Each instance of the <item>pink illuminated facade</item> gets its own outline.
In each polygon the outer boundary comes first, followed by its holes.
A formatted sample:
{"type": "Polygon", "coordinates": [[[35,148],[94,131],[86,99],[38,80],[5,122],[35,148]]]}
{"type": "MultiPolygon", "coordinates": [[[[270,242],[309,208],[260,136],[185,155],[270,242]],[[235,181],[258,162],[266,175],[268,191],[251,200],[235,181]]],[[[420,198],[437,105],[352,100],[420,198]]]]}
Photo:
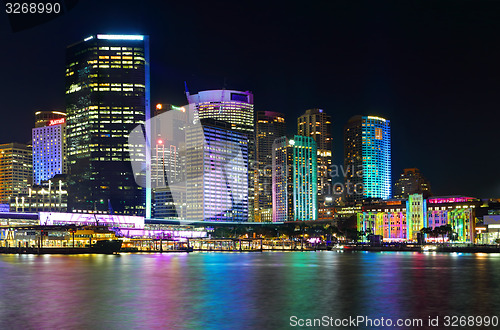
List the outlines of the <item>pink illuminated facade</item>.
{"type": "Polygon", "coordinates": [[[450,196],[448,197],[441,197],[429,198],[428,201],[429,204],[433,204],[452,203],[457,203],[470,202],[476,200],[476,199],[472,197],[454,196],[450,196]]]}
{"type": "Polygon", "coordinates": [[[360,231],[366,234],[381,235],[385,241],[402,241],[407,239],[406,206],[406,200],[392,200],[363,206],[362,212],[358,213],[357,220],[358,231],[360,231]]]}
{"type": "Polygon", "coordinates": [[[137,216],[116,215],[96,214],[66,213],[52,212],[39,212],[39,225],[75,225],[79,226],[88,225],[101,225],[110,227],[119,234],[129,238],[139,237],[156,238],[161,238],[165,237],[174,238],[202,238],[207,237],[207,231],[203,228],[196,229],[192,227],[174,226],[145,225],[145,217],[137,216]]]}
{"type": "Polygon", "coordinates": [[[112,227],[144,229],[144,217],[136,216],[115,215],[99,214],[66,213],[52,212],[40,212],[39,215],[40,224],[43,225],[104,225],[112,227]]]}

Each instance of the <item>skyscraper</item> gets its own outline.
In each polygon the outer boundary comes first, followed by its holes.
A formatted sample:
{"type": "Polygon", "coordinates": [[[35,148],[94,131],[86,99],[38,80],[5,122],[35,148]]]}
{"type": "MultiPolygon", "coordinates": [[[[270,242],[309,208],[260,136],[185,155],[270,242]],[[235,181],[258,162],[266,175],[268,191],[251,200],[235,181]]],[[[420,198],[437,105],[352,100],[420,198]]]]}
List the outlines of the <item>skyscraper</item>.
{"type": "Polygon", "coordinates": [[[324,204],[327,196],[331,196],[333,192],[332,189],[332,179],[329,174],[329,171],[332,164],[332,152],[331,117],[325,113],[323,109],[313,108],[315,109],[309,109],[301,116],[297,119],[297,130],[299,135],[312,137],[315,141],[317,145],[318,182],[318,202],[324,204]]]}
{"type": "Polygon", "coordinates": [[[38,185],[43,181],[48,180],[58,174],[63,174],[67,172],[66,155],[66,114],[58,111],[39,111],[35,113],[35,126],[32,130],[33,171],[33,183],[38,185]]]}
{"type": "Polygon", "coordinates": [[[272,221],[272,147],[275,139],[284,136],[286,133],[285,117],[282,113],[270,111],[260,111],[256,113],[256,165],[257,169],[255,181],[257,184],[255,188],[255,221],[268,222],[272,221]]]}
{"type": "Polygon", "coordinates": [[[151,151],[151,178],[153,197],[154,212],[153,216],[156,218],[167,218],[186,219],[186,206],[184,202],[186,200],[185,169],[186,164],[185,141],[185,130],[188,125],[188,114],[185,107],[180,107],[169,104],[159,104],[155,106],[153,119],[151,122],[151,132],[152,136],[151,141],[152,146],[151,151]],[[181,197],[175,202],[172,194],[181,197]],[[169,183],[176,183],[170,186],[169,183]]]}
{"type": "Polygon", "coordinates": [[[248,173],[248,136],[243,132],[231,129],[232,125],[226,122],[209,119],[201,120],[202,127],[193,125],[186,128],[186,149],[187,203],[187,216],[188,220],[209,221],[248,221],[248,185],[247,181],[248,173]]]}
{"type": "Polygon", "coordinates": [[[0,144],[0,204],[10,204],[10,196],[15,196],[28,189],[28,185],[32,182],[32,153],[31,146],[29,145],[17,143],[0,144]]]}
{"type": "Polygon", "coordinates": [[[96,34],[69,46],[66,53],[66,93],[67,115],[68,172],[68,208],[74,212],[93,212],[143,215],[145,210],[145,190],[137,185],[131,168],[129,150],[135,148],[141,151],[142,158],[132,160],[145,162],[145,145],[129,145],[127,139],[129,133],[136,126],[145,122],[150,117],[149,92],[149,41],[147,36],[139,35],[112,35],[96,34]]]}
{"type": "Polygon", "coordinates": [[[254,116],[253,94],[249,91],[241,92],[243,91],[227,90],[214,90],[202,91],[197,94],[190,95],[188,91],[186,94],[189,104],[193,104],[198,113],[199,119],[213,119],[229,123],[232,130],[238,131],[246,135],[248,139],[248,202],[248,221],[254,221],[255,204],[254,200],[255,160],[255,145],[254,116]]]}
{"type": "Polygon", "coordinates": [[[380,117],[370,116],[355,116],[350,119],[345,127],[344,134],[344,165],[346,173],[344,191],[347,203],[360,203],[364,198],[387,199],[391,197],[391,150],[390,121],[380,117]]]}
{"type": "Polygon", "coordinates": [[[295,135],[293,139],[289,139],[282,137],[275,140],[272,149],[272,175],[273,189],[272,193],[273,203],[273,222],[294,221],[306,221],[317,220],[318,213],[317,200],[317,153],[315,141],[310,137],[295,135]]]}
{"type": "Polygon", "coordinates": [[[410,195],[415,194],[422,194],[425,199],[432,196],[430,183],[421,173],[418,168],[406,168],[400,176],[400,177],[394,185],[394,198],[398,198],[405,199],[410,195]]]}

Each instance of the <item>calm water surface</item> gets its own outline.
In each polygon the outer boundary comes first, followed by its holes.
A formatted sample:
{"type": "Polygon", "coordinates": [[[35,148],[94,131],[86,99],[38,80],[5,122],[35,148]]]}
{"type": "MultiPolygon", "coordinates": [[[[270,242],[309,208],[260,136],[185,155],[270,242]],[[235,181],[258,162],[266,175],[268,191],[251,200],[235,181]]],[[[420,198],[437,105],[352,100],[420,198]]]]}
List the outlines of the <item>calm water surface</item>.
{"type": "Polygon", "coordinates": [[[422,318],[427,320],[428,316],[465,315],[500,315],[500,254],[435,254],[401,253],[275,252],[268,253],[129,254],[109,255],[58,256],[0,255],[0,329],[171,329],[175,328],[212,329],[277,329],[289,327],[291,315],[301,318],[319,318],[324,315],[340,318],[361,315],[373,318],[422,318]]]}

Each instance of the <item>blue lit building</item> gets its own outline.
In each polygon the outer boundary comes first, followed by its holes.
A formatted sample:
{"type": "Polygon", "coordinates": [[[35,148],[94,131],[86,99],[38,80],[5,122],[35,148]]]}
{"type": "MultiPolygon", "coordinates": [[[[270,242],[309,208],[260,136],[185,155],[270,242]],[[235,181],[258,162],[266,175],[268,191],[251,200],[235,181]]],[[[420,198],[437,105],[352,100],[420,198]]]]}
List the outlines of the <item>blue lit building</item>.
{"type": "Polygon", "coordinates": [[[66,157],[66,114],[58,111],[39,111],[35,113],[35,128],[32,129],[33,174],[33,184],[40,185],[42,181],[48,180],[58,174],[63,174],[67,172],[66,157]]]}
{"type": "Polygon", "coordinates": [[[304,136],[295,135],[293,139],[288,139],[284,137],[279,138],[274,141],[272,149],[272,173],[273,222],[294,221],[308,221],[317,220],[318,216],[317,193],[317,150],[316,143],[313,138],[304,136]]]}
{"type": "Polygon", "coordinates": [[[378,199],[387,199],[391,197],[391,144],[390,121],[381,117],[369,116],[354,116],[348,122],[344,131],[344,165],[346,172],[344,192],[345,200],[348,204],[356,204],[367,198],[378,199]]]}

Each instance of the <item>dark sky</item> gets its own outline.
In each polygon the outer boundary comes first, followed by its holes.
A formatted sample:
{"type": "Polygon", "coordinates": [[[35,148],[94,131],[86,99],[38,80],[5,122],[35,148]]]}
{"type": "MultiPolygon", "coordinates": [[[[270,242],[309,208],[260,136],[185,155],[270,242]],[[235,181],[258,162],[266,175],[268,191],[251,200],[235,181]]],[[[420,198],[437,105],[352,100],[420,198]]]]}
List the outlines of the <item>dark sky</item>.
{"type": "Polygon", "coordinates": [[[0,134],[0,143],[29,141],[35,111],[42,109],[64,109],[64,59],[66,46],[95,33],[134,33],[150,35],[152,100],[184,105],[184,80],[192,91],[223,88],[254,91],[256,110],[280,111],[286,114],[290,133],[296,131],[296,117],[309,107],[321,107],[333,117],[334,161],[340,165],[343,161],[342,138],[343,126],[350,117],[357,114],[385,116],[392,122],[393,181],[407,167],[418,167],[431,182],[434,193],[440,195],[460,194],[481,197],[500,197],[500,153],[498,149],[500,78],[500,2],[495,0],[411,1],[352,1],[168,1],[83,0],[63,16],[30,29],[13,33],[6,14],[0,14],[0,55],[2,86],[0,90],[0,109],[4,114],[0,134]]]}

